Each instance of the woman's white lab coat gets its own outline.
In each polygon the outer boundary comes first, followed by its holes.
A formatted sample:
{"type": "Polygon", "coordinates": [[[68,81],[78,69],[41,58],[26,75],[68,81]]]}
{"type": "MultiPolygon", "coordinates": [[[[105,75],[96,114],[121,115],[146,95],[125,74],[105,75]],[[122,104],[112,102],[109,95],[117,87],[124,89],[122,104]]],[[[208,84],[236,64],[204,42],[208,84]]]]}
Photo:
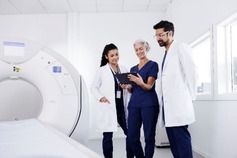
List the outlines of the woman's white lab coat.
{"type": "Polygon", "coordinates": [[[193,105],[192,101],[195,99],[196,89],[196,84],[197,76],[196,67],[193,61],[191,54],[191,49],[186,44],[180,43],[173,41],[168,51],[164,65],[163,70],[160,74],[158,81],[158,94],[160,106],[160,110],[159,121],[160,125],[163,126],[169,127],[187,125],[193,123],[195,120],[193,105]],[[165,123],[163,119],[162,106],[164,107],[164,113],[165,123]],[[163,96],[163,101],[161,100],[163,96]],[[164,102],[164,106],[163,105],[164,102]]]}
{"type": "MultiPolygon", "coordinates": [[[[102,132],[110,132],[117,131],[117,124],[118,126],[117,119],[116,109],[115,98],[115,86],[114,77],[111,71],[109,64],[105,64],[107,65],[100,67],[97,71],[95,77],[94,75],[94,80],[91,86],[91,91],[96,100],[97,107],[96,111],[97,131],[102,132]],[[109,101],[111,103],[103,103],[99,101],[102,97],[106,97],[109,101]]],[[[123,90],[124,105],[124,109],[127,110],[127,106],[129,95],[127,90],[123,90]]],[[[119,64],[120,73],[127,72],[126,68],[120,65],[119,64]]]]}

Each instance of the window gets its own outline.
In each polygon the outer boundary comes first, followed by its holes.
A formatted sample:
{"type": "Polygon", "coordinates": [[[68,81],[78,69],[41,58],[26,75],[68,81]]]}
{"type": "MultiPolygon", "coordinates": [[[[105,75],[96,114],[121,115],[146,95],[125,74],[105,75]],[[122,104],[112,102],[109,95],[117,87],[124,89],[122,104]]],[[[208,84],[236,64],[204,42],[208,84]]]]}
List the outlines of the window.
{"type": "Polygon", "coordinates": [[[230,95],[237,94],[237,44],[236,46],[237,40],[237,20],[236,15],[234,18],[232,17],[216,27],[216,44],[217,50],[216,48],[217,56],[217,67],[218,89],[218,95],[226,95],[226,94],[230,95]]]}
{"type": "Polygon", "coordinates": [[[195,62],[199,71],[199,78],[197,90],[197,99],[200,100],[214,99],[215,100],[237,100],[237,39],[237,14],[236,14],[217,25],[213,25],[212,29],[207,33],[190,44],[192,49],[195,62]]]}
{"type": "Polygon", "coordinates": [[[198,69],[199,79],[198,81],[197,94],[201,95],[208,94],[210,95],[212,91],[211,73],[211,42],[210,33],[207,33],[193,42],[191,45],[192,51],[193,51],[193,55],[196,65],[198,69]]]}

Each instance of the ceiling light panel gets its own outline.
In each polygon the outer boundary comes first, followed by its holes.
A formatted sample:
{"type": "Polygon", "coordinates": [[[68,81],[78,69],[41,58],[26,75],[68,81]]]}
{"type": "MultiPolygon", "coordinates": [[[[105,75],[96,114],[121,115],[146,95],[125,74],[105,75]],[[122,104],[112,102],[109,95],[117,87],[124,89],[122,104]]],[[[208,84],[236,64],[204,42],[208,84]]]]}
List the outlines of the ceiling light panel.
{"type": "Polygon", "coordinates": [[[122,7],[121,6],[109,5],[105,6],[107,5],[100,5],[97,7],[97,11],[100,12],[121,12],[122,11],[122,7]]]}
{"type": "Polygon", "coordinates": [[[147,10],[147,6],[141,5],[124,5],[123,7],[123,11],[128,12],[146,12],[147,10]]]}
{"type": "Polygon", "coordinates": [[[22,14],[30,14],[45,13],[44,7],[43,9],[42,7],[38,1],[39,0],[9,0],[10,3],[16,7],[18,11],[22,14]]]}
{"type": "Polygon", "coordinates": [[[122,10],[123,4],[123,0],[96,0],[97,7],[97,11],[100,12],[121,12],[122,10]]]}
{"type": "Polygon", "coordinates": [[[76,12],[80,12],[87,13],[85,12],[92,13],[97,12],[96,0],[68,0],[68,2],[72,10],[72,11],[76,12]]]}
{"type": "Polygon", "coordinates": [[[73,12],[86,13],[96,13],[97,12],[97,8],[96,5],[90,5],[86,6],[71,6],[73,12]]]}
{"type": "Polygon", "coordinates": [[[157,11],[158,12],[165,12],[168,5],[169,4],[156,4],[154,5],[152,4],[148,6],[147,11],[153,12],[157,11]]]}
{"type": "Polygon", "coordinates": [[[125,6],[128,5],[145,5],[147,7],[149,4],[150,0],[124,0],[124,4],[125,6]]]}
{"type": "Polygon", "coordinates": [[[123,2],[123,0],[96,0],[96,4],[99,6],[100,5],[110,6],[108,5],[115,6],[122,6],[123,2]]]}
{"type": "Polygon", "coordinates": [[[166,4],[166,5],[170,3],[171,0],[150,0],[150,5],[153,4],[155,5],[166,4]]]}
{"type": "Polygon", "coordinates": [[[71,9],[67,0],[39,0],[42,5],[45,9],[47,13],[64,13],[70,11],[71,11],[71,9]]]}
{"type": "Polygon", "coordinates": [[[71,7],[72,6],[87,6],[96,5],[96,0],[68,0],[68,1],[71,7]]]}
{"type": "Polygon", "coordinates": [[[0,14],[20,14],[20,12],[10,3],[9,2],[9,1],[4,0],[0,0],[0,14]]]}
{"type": "Polygon", "coordinates": [[[162,12],[166,11],[166,9],[173,0],[0,0],[0,14],[49,14],[73,12],[93,13],[97,12],[148,12],[146,11],[162,12]]]}

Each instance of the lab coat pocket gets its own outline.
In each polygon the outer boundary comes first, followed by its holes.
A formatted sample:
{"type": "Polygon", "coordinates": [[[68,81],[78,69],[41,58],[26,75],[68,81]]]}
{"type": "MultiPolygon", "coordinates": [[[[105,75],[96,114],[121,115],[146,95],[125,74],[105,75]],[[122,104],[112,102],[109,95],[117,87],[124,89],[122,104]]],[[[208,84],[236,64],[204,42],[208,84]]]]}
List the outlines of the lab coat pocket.
{"type": "Polygon", "coordinates": [[[105,131],[109,130],[113,126],[116,121],[115,116],[116,118],[116,111],[115,107],[111,104],[107,103],[101,103],[101,102],[97,105],[99,105],[98,108],[97,122],[97,126],[100,131],[105,131]]]}

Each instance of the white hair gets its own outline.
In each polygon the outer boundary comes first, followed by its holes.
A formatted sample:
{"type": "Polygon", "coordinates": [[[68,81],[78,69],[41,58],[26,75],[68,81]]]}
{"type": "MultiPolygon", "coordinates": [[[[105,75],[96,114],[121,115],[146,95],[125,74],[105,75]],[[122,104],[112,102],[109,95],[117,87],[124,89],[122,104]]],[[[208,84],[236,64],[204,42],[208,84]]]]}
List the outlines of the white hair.
{"type": "Polygon", "coordinates": [[[148,42],[144,41],[146,40],[139,39],[135,41],[133,45],[135,47],[136,44],[141,44],[145,47],[147,52],[150,50],[150,44],[149,46],[148,42]]]}

